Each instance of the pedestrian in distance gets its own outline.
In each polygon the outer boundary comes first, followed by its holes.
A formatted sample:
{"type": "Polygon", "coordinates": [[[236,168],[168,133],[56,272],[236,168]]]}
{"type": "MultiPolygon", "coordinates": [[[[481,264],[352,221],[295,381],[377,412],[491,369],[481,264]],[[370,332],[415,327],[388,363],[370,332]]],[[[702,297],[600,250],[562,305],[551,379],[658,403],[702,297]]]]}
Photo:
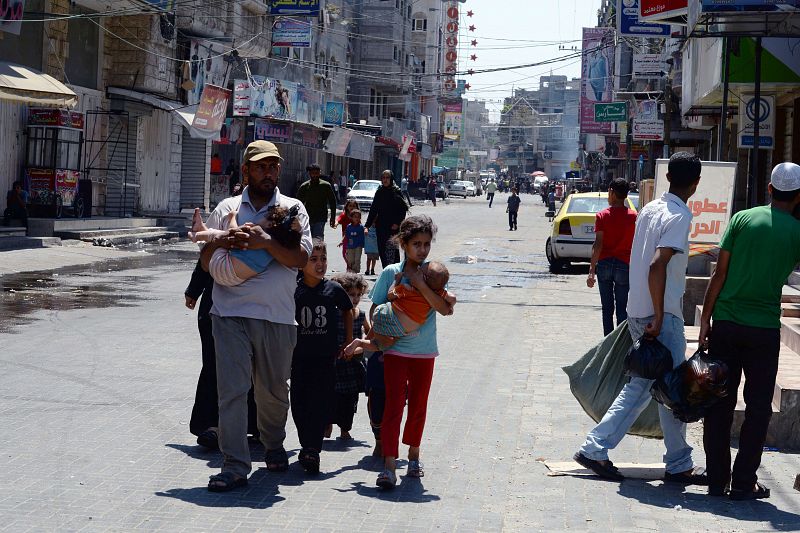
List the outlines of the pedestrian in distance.
{"type": "Polygon", "coordinates": [[[364,275],[375,275],[375,266],[380,256],[379,251],[377,237],[377,231],[375,227],[372,227],[368,229],[365,228],[366,233],[364,251],[366,255],[366,267],[364,275]]]}
{"type": "Polygon", "coordinates": [[[301,447],[297,460],[307,474],[317,474],[320,470],[320,454],[324,437],[332,417],[336,377],[335,362],[342,353],[342,348],[352,341],[353,321],[353,304],[341,285],[325,278],[327,267],[327,252],[325,242],[314,238],[312,251],[297,283],[295,298],[297,329],[297,340],[291,364],[291,409],[301,447]],[[344,343],[337,342],[337,332],[340,320],[345,333],[344,343]]]}
{"type": "Polygon", "coordinates": [[[521,202],[521,198],[519,196],[519,189],[514,188],[507,200],[507,209],[509,224],[509,231],[517,230],[517,225],[518,213],[521,202]]]}
{"type": "Polygon", "coordinates": [[[431,242],[436,232],[436,226],[427,215],[407,217],[402,223],[396,238],[405,256],[404,262],[386,266],[369,295],[372,302],[370,317],[378,306],[388,302],[389,292],[400,273],[401,282],[409,284],[422,294],[432,308],[416,335],[400,337],[383,355],[384,370],[385,400],[381,431],[381,442],[384,459],[384,469],[375,481],[380,488],[391,489],[396,485],[396,460],[399,454],[400,427],[406,402],[408,409],[403,435],[403,443],[409,445],[407,475],[411,477],[423,477],[424,471],[420,459],[420,447],[427,410],[427,403],[433,372],[435,359],[438,354],[436,335],[436,314],[451,315],[454,308],[427,286],[421,267],[426,261],[431,249],[431,242]]]}
{"type": "Polygon", "coordinates": [[[711,408],[704,420],[704,447],[706,451],[710,496],[724,496],[730,486],[729,498],[733,500],[746,500],[768,498],[771,491],[756,480],[772,411],[772,401],[778,368],[781,322],[781,293],[785,281],[800,260],[800,222],[793,215],[800,204],[800,165],[786,162],[774,167],[768,188],[772,204],[738,212],[732,217],[720,243],[719,257],[705,296],[700,324],[699,343],[709,347],[709,357],[725,362],[729,371],[726,386],[727,395],[711,408]],[[744,389],[745,413],[740,435],[737,455],[731,473],[730,434],[742,372],[746,380],[744,389]]]}
{"type": "Polygon", "coordinates": [[[339,198],[342,203],[346,201],[348,190],[348,179],[346,175],[340,169],[337,181],[339,185],[339,192],[340,194],[339,198]]]}
{"type": "Polygon", "coordinates": [[[486,187],[487,197],[489,208],[491,208],[493,203],[495,193],[497,190],[497,186],[495,182],[494,178],[492,178],[486,187]]]}
{"type": "Polygon", "coordinates": [[[309,179],[301,185],[296,196],[304,205],[310,218],[311,233],[313,238],[319,238],[324,240],[324,231],[327,220],[331,227],[335,227],[335,222],[337,202],[333,187],[329,182],[320,179],[321,170],[318,164],[311,164],[307,168],[309,179]]]}
{"type": "Polygon", "coordinates": [[[611,333],[614,328],[614,314],[616,309],[617,326],[627,319],[627,307],[629,284],[629,264],[637,214],[627,206],[628,183],[622,178],[615,178],[608,189],[608,208],[602,210],[596,214],[595,229],[595,236],[587,281],[587,287],[592,288],[598,280],[602,311],[602,318],[604,335],[611,333]]]}
{"type": "Polygon", "coordinates": [[[357,201],[352,199],[346,201],[342,210],[336,220],[336,226],[341,228],[342,240],[338,246],[342,248],[342,255],[346,266],[347,264],[347,243],[346,230],[351,221],[349,214],[351,211],[359,209],[357,201]]]}
{"type": "Polygon", "coordinates": [[[428,198],[432,203],[434,207],[437,205],[436,200],[436,194],[437,184],[435,176],[430,176],[427,183],[427,192],[428,198]]]}
{"type": "MultiPolygon", "coordinates": [[[[365,392],[366,380],[366,365],[365,354],[363,350],[349,359],[340,356],[335,363],[336,375],[333,416],[331,422],[339,427],[340,431],[339,439],[345,441],[353,440],[350,433],[357,408],[360,393],[365,392]]],[[[361,273],[351,273],[337,274],[330,279],[340,284],[347,293],[353,305],[352,313],[353,317],[352,339],[362,338],[370,332],[370,322],[363,310],[358,309],[358,305],[368,289],[368,285],[361,273]]],[[[344,321],[340,319],[337,334],[338,345],[344,346],[346,340],[344,321]]]]}
{"type": "Polygon", "coordinates": [[[361,263],[361,259],[365,242],[365,229],[361,222],[361,211],[357,209],[353,209],[349,214],[351,222],[346,229],[346,234],[347,244],[346,255],[347,269],[349,272],[360,273],[361,263]]]}
{"type": "Polygon", "coordinates": [[[376,190],[365,226],[368,230],[375,226],[381,263],[384,268],[390,264],[399,262],[399,251],[394,243],[389,240],[398,233],[401,223],[405,218],[409,208],[400,190],[395,183],[391,170],[386,169],[381,176],[381,186],[376,190]]]}
{"type": "Polygon", "coordinates": [[[24,190],[21,181],[14,181],[11,189],[7,193],[7,206],[4,212],[4,225],[9,227],[12,219],[20,219],[25,227],[27,227],[28,219],[28,211],[27,207],[28,199],[28,192],[24,190]]]}
{"type": "Polygon", "coordinates": [[[408,189],[409,179],[408,175],[404,175],[401,181],[401,190],[402,194],[409,206],[414,206],[409,195],[408,189]]]}
{"type": "Polygon", "coordinates": [[[219,400],[219,446],[224,458],[221,473],[211,477],[208,486],[209,491],[223,492],[248,485],[247,477],[252,468],[247,436],[247,393],[253,383],[260,439],[266,451],[265,460],[267,468],[272,473],[288,469],[288,457],[283,446],[289,403],[288,381],[297,333],[294,298],[297,282],[297,270],[306,264],[311,248],[311,238],[306,210],[298,200],[282,195],[278,187],[282,159],[276,146],[268,141],[253,141],[245,150],[242,168],[242,176],[248,183],[241,196],[225,199],[216,208],[206,223],[209,228],[222,229],[226,217],[235,210],[239,227],[225,236],[216,236],[202,248],[201,257],[203,269],[207,271],[214,251],[219,248],[264,249],[274,258],[266,270],[236,286],[215,286],[211,315],[216,354],[217,385],[219,400]],[[303,235],[298,245],[288,248],[269,237],[262,227],[254,223],[264,218],[272,205],[291,210],[296,205],[303,235]]]}
{"type": "MultiPolygon", "coordinates": [[[[674,368],[685,360],[686,344],[682,311],[682,299],[685,287],[689,248],[688,238],[692,215],[685,202],[694,194],[700,181],[701,163],[699,158],[687,152],[676,152],[669,160],[667,178],[670,184],[669,191],[643,208],[638,217],[632,247],[629,276],[630,292],[627,309],[629,332],[634,341],[645,335],[656,338],[671,351],[674,368]]],[[[634,422],[651,401],[650,391],[653,381],[633,376],[623,388],[602,419],[589,433],[580,449],[574,456],[575,461],[605,479],[620,480],[624,477],[608,458],[608,451],[616,447],[634,422]]],[[[659,403],[658,412],[666,449],[663,459],[666,465],[665,481],[680,483],[686,485],[708,485],[707,476],[702,468],[695,468],[692,458],[692,448],[686,441],[686,424],[678,420],[668,408],[659,403]]]]}

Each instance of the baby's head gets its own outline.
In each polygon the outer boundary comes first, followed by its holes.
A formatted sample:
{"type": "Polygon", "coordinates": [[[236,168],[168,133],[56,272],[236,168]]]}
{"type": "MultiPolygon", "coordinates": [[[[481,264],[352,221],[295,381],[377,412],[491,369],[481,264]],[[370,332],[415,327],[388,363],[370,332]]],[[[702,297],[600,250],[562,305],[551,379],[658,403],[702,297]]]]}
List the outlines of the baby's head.
{"type": "Polygon", "coordinates": [[[282,245],[288,247],[293,247],[300,243],[302,235],[298,232],[292,230],[292,225],[299,211],[298,207],[287,208],[277,205],[269,209],[266,217],[266,221],[263,225],[265,231],[282,245]]]}
{"type": "Polygon", "coordinates": [[[449,271],[443,263],[436,261],[432,261],[425,264],[421,267],[425,276],[426,283],[432,290],[437,291],[443,290],[449,281],[449,271]]]}

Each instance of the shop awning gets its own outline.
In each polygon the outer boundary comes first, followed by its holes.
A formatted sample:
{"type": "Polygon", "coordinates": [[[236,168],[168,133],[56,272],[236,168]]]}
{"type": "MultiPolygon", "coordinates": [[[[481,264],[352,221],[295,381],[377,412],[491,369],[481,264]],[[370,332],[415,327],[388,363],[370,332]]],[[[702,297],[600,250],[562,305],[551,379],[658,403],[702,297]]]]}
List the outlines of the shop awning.
{"type": "Polygon", "coordinates": [[[132,90],[114,87],[109,87],[107,90],[112,97],[116,96],[148,104],[155,108],[171,112],[176,120],[187,129],[191,137],[196,138],[215,140],[219,140],[220,136],[219,132],[213,132],[196,128],[192,126],[197,109],[197,105],[188,106],[176,101],[166,99],[150,94],[132,90]]]}
{"type": "Polygon", "coordinates": [[[0,62],[0,99],[13,101],[19,103],[37,106],[52,107],[74,107],[78,101],[78,97],[75,92],[65,85],[51,76],[25,66],[8,62],[0,62]]]}

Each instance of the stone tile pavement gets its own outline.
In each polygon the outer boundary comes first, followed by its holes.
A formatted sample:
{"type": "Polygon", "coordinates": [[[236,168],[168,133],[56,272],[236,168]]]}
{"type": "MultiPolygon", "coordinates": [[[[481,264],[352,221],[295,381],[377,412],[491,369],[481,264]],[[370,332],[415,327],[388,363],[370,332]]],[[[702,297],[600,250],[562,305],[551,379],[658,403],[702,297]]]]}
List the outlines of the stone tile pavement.
{"type": "MultiPolygon", "coordinates": [[[[524,196],[519,232],[507,233],[503,209],[488,210],[480,198],[414,209],[434,216],[441,229],[431,256],[450,262],[452,288],[461,298],[455,316],[438,320],[441,356],[437,362],[423,447],[426,476],[420,480],[402,477],[396,491],[381,493],[373,486],[380,464],[370,457],[372,439],[362,398],[353,433],[356,441],[348,448],[333,440],[326,442],[320,477],[307,478],[295,463],[284,475],[265,472],[260,446],[252,446],[256,464],[247,490],[218,495],[206,491],[206,479],[220,466],[220,454],[201,452],[187,428],[201,356],[194,315],[183,307],[182,294],[192,265],[185,253],[177,261],[103,273],[103,284],[123,284],[120,305],[130,293],[130,306],[36,311],[28,322],[0,335],[0,419],[5,422],[0,447],[6,489],[0,492],[0,529],[7,531],[564,531],[787,531],[800,529],[800,495],[791,486],[800,464],[794,454],[766,453],[760,477],[774,490],[772,500],[740,504],[708,499],[700,489],[667,486],[658,481],[611,483],[589,478],[549,477],[539,459],[568,460],[592,424],[571,395],[561,367],[575,360],[601,336],[598,295],[584,287],[584,274],[548,275],[542,248],[548,226],[533,198],[524,196]]],[[[612,459],[651,463],[661,459],[661,442],[629,437],[612,453],[612,459]]],[[[704,463],[698,424],[690,428],[698,462],[704,463]]],[[[295,455],[299,444],[290,418],[287,448],[295,455]]],[[[332,253],[332,269],[342,268],[341,254],[332,253]]]]}

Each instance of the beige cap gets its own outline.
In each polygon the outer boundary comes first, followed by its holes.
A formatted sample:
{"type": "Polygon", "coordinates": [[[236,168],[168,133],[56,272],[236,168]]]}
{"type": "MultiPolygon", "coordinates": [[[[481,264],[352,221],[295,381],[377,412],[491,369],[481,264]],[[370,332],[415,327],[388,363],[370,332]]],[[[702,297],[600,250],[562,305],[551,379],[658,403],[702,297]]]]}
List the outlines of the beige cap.
{"type": "Polygon", "coordinates": [[[256,161],[271,157],[276,157],[283,160],[279,153],[278,148],[271,142],[260,140],[251,142],[246,148],[244,155],[244,162],[256,161]]]}

